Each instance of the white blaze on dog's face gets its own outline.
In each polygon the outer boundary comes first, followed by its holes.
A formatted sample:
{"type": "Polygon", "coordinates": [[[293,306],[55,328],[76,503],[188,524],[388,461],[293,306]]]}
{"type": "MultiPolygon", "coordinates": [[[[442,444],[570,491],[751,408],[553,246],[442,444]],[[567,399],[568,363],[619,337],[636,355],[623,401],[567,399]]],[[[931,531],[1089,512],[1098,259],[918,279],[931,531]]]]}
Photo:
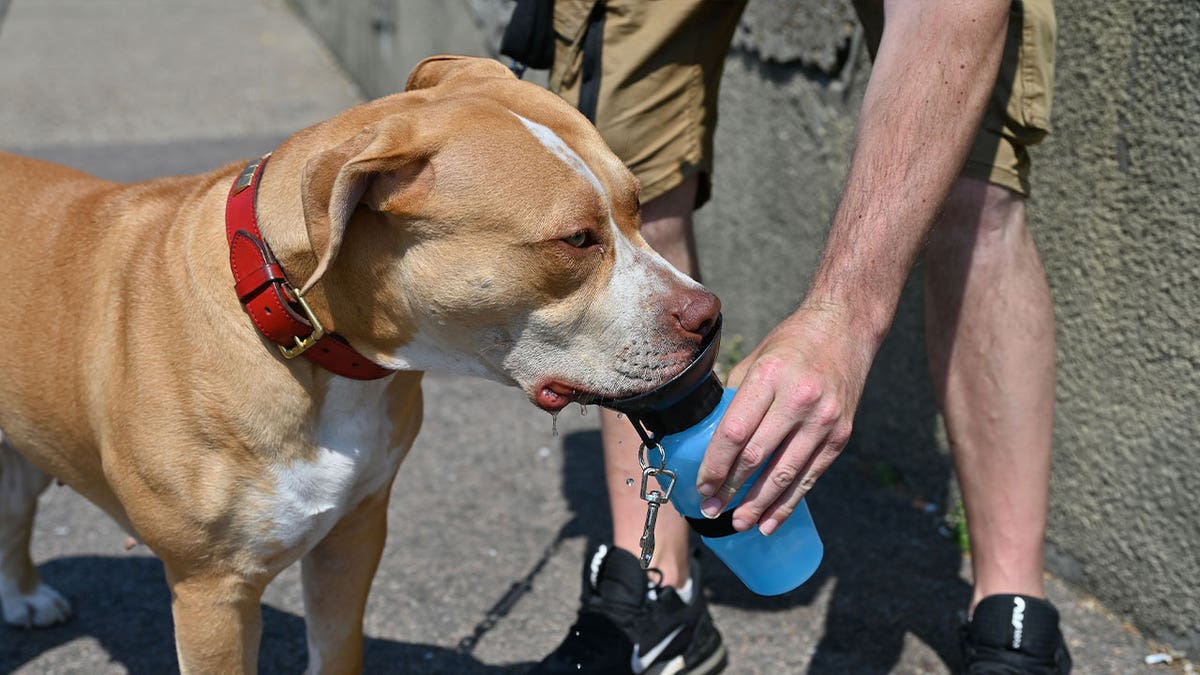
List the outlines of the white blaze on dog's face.
{"type": "Polygon", "coordinates": [[[538,406],[555,411],[572,401],[635,395],[666,382],[693,361],[720,308],[715,296],[668,264],[640,237],[636,179],[609,150],[586,119],[555,96],[534,85],[500,77],[427,95],[430,105],[416,104],[415,161],[374,179],[346,233],[337,269],[378,276],[372,357],[391,367],[480,375],[520,386],[538,406]],[[378,260],[381,247],[391,249],[388,269],[365,269],[354,262],[378,260]],[[382,320],[402,328],[380,342],[382,320]]]}
{"type": "MultiPolygon", "coordinates": [[[[582,307],[572,308],[569,301],[556,313],[535,311],[504,363],[506,370],[537,384],[533,398],[542,406],[554,409],[578,395],[629,396],[665,382],[693,361],[705,331],[712,325],[718,306],[714,297],[648,247],[634,228],[640,225],[640,213],[629,213],[630,191],[636,204],[637,184],[631,184],[629,172],[615,157],[598,157],[597,168],[615,174],[609,184],[626,194],[614,200],[589,164],[551,128],[514,113],[535,139],[579,177],[593,192],[582,199],[583,203],[598,203],[599,217],[568,224],[569,234],[555,243],[568,245],[573,255],[602,258],[599,289],[590,289],[591,296],[575,299],[582,307]],[[617,223],[617,216],[627,223],[624,229],[617,223]],[[581,310],[575,318],[569,313],[581,310]]],[[[589,259],[580,266],[596,264],[589,259]]]]}

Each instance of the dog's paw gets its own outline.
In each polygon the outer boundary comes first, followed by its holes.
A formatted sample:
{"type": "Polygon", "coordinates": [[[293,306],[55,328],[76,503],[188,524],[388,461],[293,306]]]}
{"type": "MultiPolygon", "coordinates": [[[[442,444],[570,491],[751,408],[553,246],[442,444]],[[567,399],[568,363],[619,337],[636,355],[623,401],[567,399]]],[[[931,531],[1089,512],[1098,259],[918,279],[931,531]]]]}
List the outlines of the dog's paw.
{"type": "Polygon", "coordinates": [[[43,583],[30,593],[24,594],[0,580],[0,601],[5,622],[13,626],[24,628],[47,627],[63,622],[71,616],[71,606],[68,600],[53,588],[43,583]]]}

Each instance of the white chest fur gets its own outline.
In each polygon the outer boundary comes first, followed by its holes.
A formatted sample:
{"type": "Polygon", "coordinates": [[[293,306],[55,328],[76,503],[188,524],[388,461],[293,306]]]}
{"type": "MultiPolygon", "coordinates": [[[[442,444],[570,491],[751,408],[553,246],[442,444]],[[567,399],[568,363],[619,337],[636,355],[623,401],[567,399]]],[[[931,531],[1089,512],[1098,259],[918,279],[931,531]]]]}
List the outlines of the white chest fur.
{"type": "Polygon", "coordinates": [[[384,487],[394,473],[403,454],[402,449],[391,449],[392,424],[389,418],[387,391],[390,378],[368,382],[355,381],[337,377],[332,381],[316,421],[315,434],[318,448],[315,457],[308,460],[297,460],[274,466],[274,492],[268,499],[267,510],[271,524],[270,538],[287,549],[300,547],[306,550],[323,538],[339,519],[369,495],[384,487]]]}

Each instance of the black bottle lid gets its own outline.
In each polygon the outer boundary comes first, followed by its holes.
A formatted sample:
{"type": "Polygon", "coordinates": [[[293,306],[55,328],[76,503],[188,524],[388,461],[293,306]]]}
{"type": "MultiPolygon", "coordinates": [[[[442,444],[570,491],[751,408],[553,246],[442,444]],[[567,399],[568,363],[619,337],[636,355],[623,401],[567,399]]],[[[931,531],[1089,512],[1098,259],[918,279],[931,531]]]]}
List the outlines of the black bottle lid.
{"type": "Polygon", "coordinates": [[[631,397],[601,401],[600,405],[625,414],[635,423],[639,422],[657,437],[679,432],[694,425],[706,417],[720,402],[724,389],[712,369],[719,349],[722,320],[719,314],[714,326],[705,337],[701,352],[690,365],[669,381],[650,391],[631,397]]]}

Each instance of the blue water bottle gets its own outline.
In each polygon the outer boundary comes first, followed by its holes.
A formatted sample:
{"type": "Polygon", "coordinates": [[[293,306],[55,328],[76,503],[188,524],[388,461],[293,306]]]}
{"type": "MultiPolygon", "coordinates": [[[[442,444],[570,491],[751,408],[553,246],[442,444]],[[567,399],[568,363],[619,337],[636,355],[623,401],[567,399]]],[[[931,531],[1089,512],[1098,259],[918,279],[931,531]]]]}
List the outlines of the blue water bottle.
{"type": "Polygon", "coordinates": [[[651,465],[660,462],[662,467],[674,473],[674,486],[669,489],[670,501],[700,535],[702,540],[738,577],[752,591],[761,595],[777,595],[796,589],[813,575],[823,557],[823,546],[805,502],[801,501],[788,519],[770,536],[765,536],[755,527],[741,533],[732,528],[732,512],[762,473],[762,467],[748,480],[728,504],[725,512],[715,519],[706,518],[699,508],[703,498],[695,489],[697,474],[706,449],[736,390],[723,388],[712,369],[719,343],[720,321],[719,317],[701,354],[690,366],[669,382],[648,393],[601,404],[627,415],[645,442],[643,461],[651,465]]]}

